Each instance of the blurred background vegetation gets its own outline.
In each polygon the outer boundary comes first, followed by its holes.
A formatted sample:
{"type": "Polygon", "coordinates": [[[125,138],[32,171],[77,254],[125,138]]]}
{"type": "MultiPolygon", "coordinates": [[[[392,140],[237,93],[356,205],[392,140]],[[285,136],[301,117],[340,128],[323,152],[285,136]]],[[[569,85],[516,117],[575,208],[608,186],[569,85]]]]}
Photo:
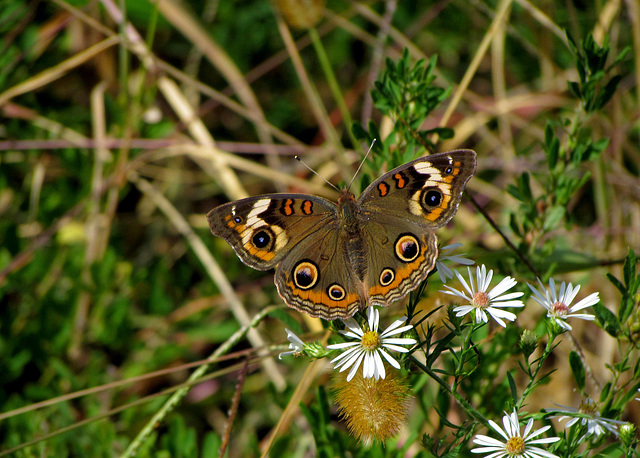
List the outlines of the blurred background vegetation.
{"type": "MultiPolygon", "coordinates": [[[[0,0],[0,453],[35,440],[36,444],[13,452],[17,456],[111,456],[121,454],[167,398],[166,392],[183,383],[195,367],[262,311],[272,311],[256,328],[224,350],[231,358],[219,360],[155,430],[139,451],[140,456],[208,456],[217,454],[231,426],[228,456],[259,456],[275,438],[272,455],[308,456],[314,449],[314,437],[304,416],[296,408],[298,401],[319,410],[315,387],[328,381],[327,366],[297,359],[278,362],[270,346],[285,343],[285,325],[314,339],[323,336],[320,322],[282,308],[269,272],[257,272],[243,265],[224,242],[210,235],[204,214],[216,205],[248,195],[296,190],[335,198],[335,193],[292,158],[297,154],[335,184],[350,179],[366,147],[352,135],[351,123],[377,127],[381,139],[388,138],[396,120],[374,109],[370,93],[388,58],[397,61],[405,48],[413,60],[437,58],[434,85],[452,92],[420,128],[451,127],[454,135],[435,143],[438,151],[469,147],[479,153],[479,171],[468,187],[480,206],[545,273],[551,267],[583,285],[585,293],[599,291],[604,305],[615,311],[620,296],[604,277],[608,271],[619,277],[628,247],[640,251],[640,91],[640,6],[636,0],[564,1],[541,0],[333,1],[279,1],[72,0],[0,0]],[[591,34],[598,45],[608,42],[611,49],[605,70],[625,46],[631,50],[615,67],[618,89],[604,106],[591,110],[567,81],[581,82],[580,64],[564,30],[579,44],[591,34]],[[545,192],[574,168],[563,169],[549,182],[546,164],[555,134],[563,152],[592,137],[595,147],[574,161],[581,178],[565,199],[548,199],[545,192]],[[536,211],[548,217],[536,228],[536,211]],[[247,372],[239,391],[238,377],[247,372]]],[[[440,242],[460,241],[475,260],[532,282],[533,277],[506,246],[502,238],[473,207],[464,203],[450,227],[439,232],[440,242]]],[[[578,325],[574,330],[598,379],[609,376],[604,365],[616,361],[616,342],[597,328],[578,325]]],[[[425,380],[407,429],[415,435],[445,430],[431,409],[434,389],[425,380]]],[[[568,383],[568,369],[559,356],[556,381],[531,402],[531,410],[547,407],[549,398],[568,406],[580,401],[568,383]]],[[[378,152],[363,175],[368,181],[383,172],[388,157],[378,152]]],[[[534,327],[543,310],[526,310],[519,325],[534,327]]],[[[423,308],[439,306],[435,282],[423,308]]],[[[336,431],[344,430],[333,409],[330,422],[336,431]]],[[[345,432],[340,434],[347,448],[353,445],[345,432]]],[[[640,419],[636,405],[629,419],[640,419]]],[[[394,445],[378,453],[393,455],[394,445]]],[[[567,341],[558,351],[571,351],[567,341]]]]}

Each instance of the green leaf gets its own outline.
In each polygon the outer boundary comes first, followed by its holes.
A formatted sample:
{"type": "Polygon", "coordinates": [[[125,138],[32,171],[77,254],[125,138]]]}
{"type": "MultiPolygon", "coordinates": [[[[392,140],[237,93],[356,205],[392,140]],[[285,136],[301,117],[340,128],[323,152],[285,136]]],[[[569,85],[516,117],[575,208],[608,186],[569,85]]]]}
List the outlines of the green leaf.
{"type": "Polygon", "coordinates": [[[572,372],[577,385],[580,390],[583,391],[585,387],[586,379],[586,375],[584,367],[581,359],[577,352],[571,351],[569,355],[569,361],[572,372]]]}
{"type": "Polygon", "coordinates": [[[565,214],[566,210],[564,206],[553,206],[547,213],[546,218],[543,224],[543,229],[547,231],[552,229],[561,221],[565,214]]]}
{"type": "Polygon", "coordinates": [[[627,289],[633,284],[636,277],[636,257],[635,252],[630,249],[627,256],[626,256],[623,268],[623,278],[627,289]]]}
{"type": "Polygon", "coordinates": [[[511,229],[514,233],[520,237],[522,237],[522,233],[518,224],[515,213],[511,213],[510,215],[509,224],[511,229]]]}
{"type": "Polygon", "coordinates": [[[530,175],[528,172],[524,172],[520,177],[520,188],[522,192],[523,197],[528,201],[532,201],[533,197],[530,185],[530,175]]]}
{"type": "Polygon", "coordinates": [[[568,84],[568,88],[571,94],[575,96],[576,98],[581,99],[582,97],[581,91],[579,83],[571,81],[568,81],[567,84],[568,84]]]}
{"type": "Polygon", "coordinates": [[[609,81],[601,91],[596,100],[594,104],[593,110],[597,110],[605,106],[611,98],[617,89],[619,84],[622,79],[622,75],[616,75],[609,81]]]}
{"type": "Polygon", "coordinates": [[[517,404],[518,397],[516,383],[510,371],[507,371],[507,377],[511,393],[512,399],[514,405],[517,404]]]}
{"type": "Polygon", "coordinates": [[[627,290],[625,286],[615,277],[610,273],[605,274],[609,280],[623,295],[627,294],[627,290]]]}
{"type": "Polygon", "coordinates": [[[605,331],[613,337],[618,338],[621,331],[621,327],[616,315],[612,313],[609,309],[598,303],[593,306],[596,317],[598,321],[605,331]]]}
{"type": "Polygon", "coordinates": [[[519,189],[519,188],[512,184],[508,184],[507,187],[507,192],[513,196],[513,197],[522,202],[524,202],[524,200],[522,194],[519,189]]]}

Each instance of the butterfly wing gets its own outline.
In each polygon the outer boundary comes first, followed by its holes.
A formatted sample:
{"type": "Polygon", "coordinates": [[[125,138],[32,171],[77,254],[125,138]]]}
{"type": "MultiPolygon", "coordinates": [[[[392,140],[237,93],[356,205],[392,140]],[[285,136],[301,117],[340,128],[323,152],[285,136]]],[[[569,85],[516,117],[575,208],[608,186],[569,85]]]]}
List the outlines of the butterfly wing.
{"type": "Polygon", "coordinates": [[[368,257],[368,266],[365,281],[365,290],[371,304],[386,306],[403,297],[418,286],[434,267],[438,255],[437,238],[433,230],[446,224],[456,212],[466,183],[476,171],[476,153],[470,150],[458,150],[450,152],[432,155],[409,162],[385,174],[371,184],[359,198],[365,222],[363,226],[363,238],[368,251],[376,254],[368,257]]]}
{"type": "Polygon", "coordinates": [[[345,319],[351,316],[360,308],[364,306],[362,281],[358,279],[350,264],[349,255],[345,247],[345,232],[340,229],[338,222],[334,220],[321,231],[317,231],[295,246],[286,255],[276,269],[275,281],[280,295],[288,305],[311,316],[331,320],[339,318],[345,319]]]}
{"type": "Polygon", "coordinates": [[[276,266],[292,248],[335,219],[336,206],[333,202],[319,197],[301,194],[270,194],[242,199],[216,207],[207,214],[207,219],[213,234],[219,236],[228,242],[244,263],[258,270],[267,270],[276,266]]]}
{"type": "Polygon", "coordinates": [[[276,267],[275,281],[279,294],[289,306],[313,316],[330,320],[350,317],[362,304],[362,282],[356,278],[350,266],[344,242],[344,232],[337,221],[336,204],[325,199],[313,196],[296,194],[272,194],[243,199],[220,206],[210,211],[207,217],[212,232],[227,241],[244,263],[261,271],[276,267]]]}
{"type": "Polygon", "coordinates": [[[366,188],[359,199],[365,213],[371,215],[391,215],[411,221],[429,228],[438,228],[447,223],[456,212],[465,186],[476,170],[476,153],[470,150],[458,150],[432,155],[411,161],[383,175],[366,188]]]}
{"type": "Polygon", "coordinates": [[[364,244],[368,252],[376,254],[367,258],[367,268],[364,280],[364,289],[371,305],[387,306],[403,297],[418,286],[427,276],[430,271],[434,268],[438,253],[437,238],[433,230],[403,218],[388,215],[383,218],[372,218],[363,231],[364,244]]]}

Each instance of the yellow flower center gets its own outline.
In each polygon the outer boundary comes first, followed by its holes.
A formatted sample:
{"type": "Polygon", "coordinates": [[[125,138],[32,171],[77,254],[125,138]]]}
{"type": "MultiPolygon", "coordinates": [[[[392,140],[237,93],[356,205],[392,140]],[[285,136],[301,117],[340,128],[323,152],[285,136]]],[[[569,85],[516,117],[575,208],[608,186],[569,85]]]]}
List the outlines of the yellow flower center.
{"type": "Polygon", "coordinates": [[[579,411],[580,413],[593,416],[597,416],[598,414],[595,403],[592,399],[588,398],[581,402],[581,403],[579,411]]]}
{"type": "Polygon", "coordinates": [[[369,351],[373,351],[379,348],[381,344],[381,340],[379,334],[373,331],[368,331],[364,333],[364,334],[361,340],[361,345],[363,349],[369,351]]]}
{"type": "Polygon", "coordinates": [[[552,310],[554,314],[561,316],[566,316],[569,310],[569,309],[565,303],[561,302],[555,302],[552,306],[552,310]]]}
{"type": "Polygon", "coordinates": [[[487,293],[482,291],[480,291],[474,294],[472,301],[472,305],[473,305],[478,308],[485,308],[490,303],[490,299],[487,293]]]}
{"type": "Polygon", "coordinates": [[[521,455],[525,450],[525,441],[520,437],[511,437],[505,445],[505,450],[509,456],[517,456],[521,455]]]}

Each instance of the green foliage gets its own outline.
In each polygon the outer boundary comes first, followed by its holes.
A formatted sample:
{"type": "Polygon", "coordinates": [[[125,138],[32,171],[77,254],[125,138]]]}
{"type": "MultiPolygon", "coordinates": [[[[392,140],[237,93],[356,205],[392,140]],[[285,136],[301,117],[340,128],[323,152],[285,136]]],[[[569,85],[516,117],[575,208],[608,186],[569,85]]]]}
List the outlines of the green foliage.
{"type": "Polygon", "coordinates": [[[540,192],[535,195],[532,190],[530,173],[524,171],[516,180],[516,185],[509,184],[507,189],[520,203],[519,211],[509,214],[509,227],[520,240],[519,248],[531,255],[541,249],[541,255],[549,255],[557,248],[552,238],[548,238],[541,248],[539,242],[549,233],[557,229],[562,221],[573,216],[566,212],[570,202],[585,186],[591,178],[589,171],[584,167],[596,162],[609,145],[610,140],[606,137],[595,140],[583,114],[600,111],[614,94],[622,77],[618,75],[611,78],[602,89],[598,89],[603,81],[624,58],[630,49],[625,48],[607,68],[606,63],[610,48],[607,42],[600,48],[590,35],[578,48],[568,33],[569,42],[576,59],[576,63],[581,83],[569,82],[572,95],[581,101],[582,113],[579,109],[572,120],[562,118],[547,120],[542,147],[546,157],[546,170],[533,175],[540,192]]]}
{"type": "Polygon", "coordinates": [[[352,127],[354,135],[370,145],[376,139],[371,157],[372,169],[379,170],[386,161],[390,169],[414,158],[423,149],[435,150],[435,145],[431,139],[436,134],[442,139],[452,138],[454,132],[448,128],[421,129],[422,125],[431,113],[445,100],[449,97],[450,89],[444,89],[434,85],[437,56],[432,57],[427,61],[421,58],[413,64],[409,51],[405,48],[401,58],[396,62],[387,58],[385,68],[371,93],[375,107],[383,114],[390,117],[394,122],[394,132],[384,139],[374,122],[370,122],[367,132],[361,124],[355,122],[352,127]]]}
{"type": "Polygon", "coordinates": [[[622,75],[614,75],[605,81],[612,68],[623,60],[632,49],[628,46],[623,48],[621,52],[615,57],[612,63],[607,66],[607,60],[610,48],[607,36],[601,48],[590,33],[578,46],[570,33],[567,33],[568,42],[576,58],[576,68],[580,78],[579,82],[568,82],[569,91],[581,101],[586,112],[596,111],[604,107],[612,97],[622,79],[622,75]]]}

